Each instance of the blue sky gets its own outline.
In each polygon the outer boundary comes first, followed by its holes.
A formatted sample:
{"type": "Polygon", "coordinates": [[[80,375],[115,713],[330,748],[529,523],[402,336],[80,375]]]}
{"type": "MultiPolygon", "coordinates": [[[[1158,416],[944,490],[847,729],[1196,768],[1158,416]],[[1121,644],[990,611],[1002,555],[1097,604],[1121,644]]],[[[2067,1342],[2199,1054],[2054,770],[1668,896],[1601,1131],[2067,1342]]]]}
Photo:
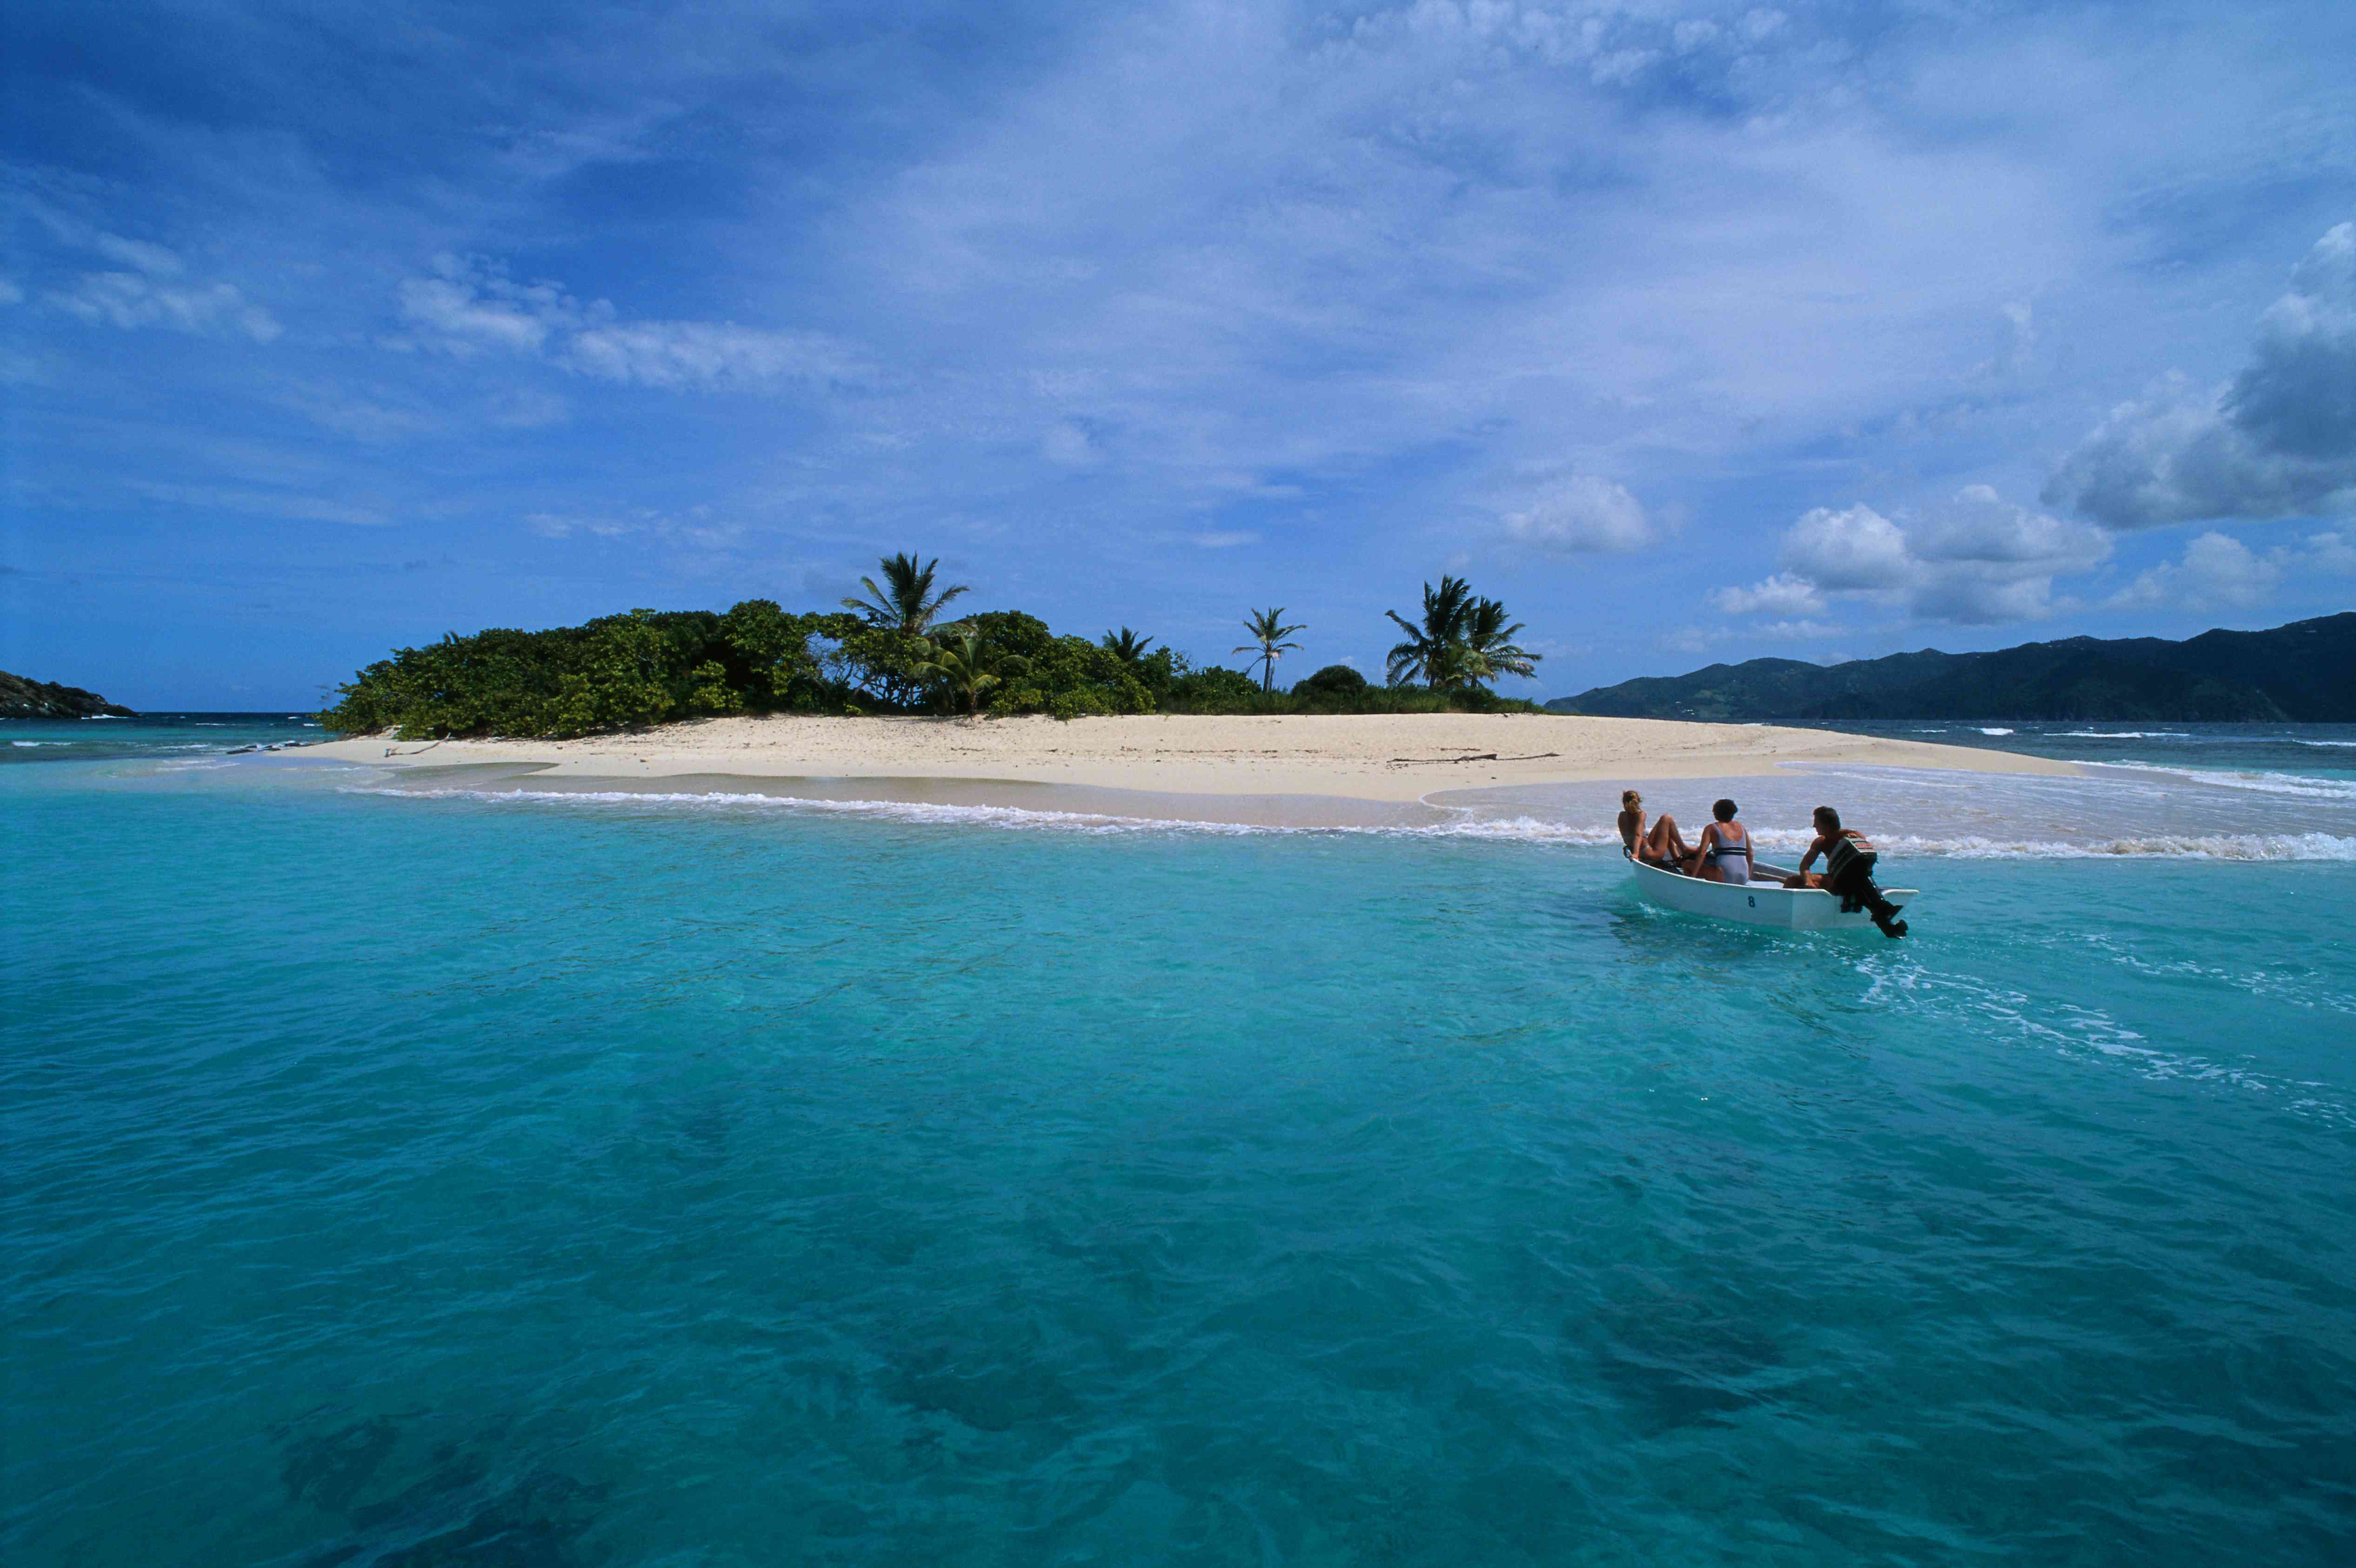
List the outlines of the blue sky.
{"type": "Polygon", "coordinates": [[[0,19],[0,667],[148,706],[296,707],[391,646],[486,625],[556,624],[632,606],[832,605],[887,550],[937,554],[980,607],[1021,607],[1087,635],[1124,624],[1222,658],[1249,608],[1280,603],[1309,627],[1289,677],[1341,659],[1379,671],[1387,621],[1444,570],[1506,600],[1547,659],[1533,695],[1765,654],[1812,658],[2271,624],[2356,604],[2356,8],[2346,5],[52,5],[19,0],[0,19]]]}

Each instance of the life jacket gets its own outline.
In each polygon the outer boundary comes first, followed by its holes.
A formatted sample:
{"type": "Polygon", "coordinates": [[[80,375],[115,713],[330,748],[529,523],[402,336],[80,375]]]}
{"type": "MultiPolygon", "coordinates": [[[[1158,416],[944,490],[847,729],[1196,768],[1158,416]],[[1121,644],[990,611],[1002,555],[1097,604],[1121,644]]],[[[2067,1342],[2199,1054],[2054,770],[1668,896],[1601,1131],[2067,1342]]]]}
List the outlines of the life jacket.
{"type": "Polygon", "coordinates": [[[1878,861],[1878,853],[1866,840],[1845,834],[1834,838],[1827,851],[1825,881],[1829,886],[1837,886],[1855,875],[1869,877],[1878,861]]]}

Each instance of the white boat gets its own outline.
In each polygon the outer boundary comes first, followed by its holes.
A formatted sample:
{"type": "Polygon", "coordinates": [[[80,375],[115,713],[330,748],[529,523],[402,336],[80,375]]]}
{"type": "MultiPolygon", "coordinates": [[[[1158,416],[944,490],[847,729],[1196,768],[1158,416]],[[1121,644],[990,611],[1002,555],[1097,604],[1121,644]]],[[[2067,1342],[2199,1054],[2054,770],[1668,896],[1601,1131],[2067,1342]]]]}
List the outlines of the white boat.
{"type": "MultiPolygon", "coordinates": [[[[1631,858],[1630,864],[1638,891],[1650,902],[1675,911],[1772,928],[1807,931],[1872,930],[1872,917],[1863,910],[1843,913],[1838,896],[1820,889],[1785,889],[1780,880],[1792,874],[1788,869],[1756,863],[1753,880],[1746,884],[1719,882],[1666,871],[1631,858]]],[[[1890,888],[1881,891],[1892,905],[1903,905],[1920,897],[1918,890],[1890,888]]]]}

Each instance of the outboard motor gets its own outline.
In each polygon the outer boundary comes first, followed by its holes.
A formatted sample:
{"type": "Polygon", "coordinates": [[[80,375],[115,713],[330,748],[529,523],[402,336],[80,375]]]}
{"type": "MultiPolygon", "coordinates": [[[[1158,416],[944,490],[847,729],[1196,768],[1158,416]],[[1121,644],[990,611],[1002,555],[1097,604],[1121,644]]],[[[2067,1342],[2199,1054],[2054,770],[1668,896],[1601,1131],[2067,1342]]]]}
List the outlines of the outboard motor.
{"type": "Polygon", "coordinates": [[[1887,900],[1870,876],[1878,863],[1878,852],[1866,841],[1846,836],[1835,838],[1827,855],[1824,887],[1840,898],[1842,913],[1852,913],[1864,909],[1885,936],[1895,940],[1907,935],[1908,924],[1899,917],[1900,909],[1887,900]]]}

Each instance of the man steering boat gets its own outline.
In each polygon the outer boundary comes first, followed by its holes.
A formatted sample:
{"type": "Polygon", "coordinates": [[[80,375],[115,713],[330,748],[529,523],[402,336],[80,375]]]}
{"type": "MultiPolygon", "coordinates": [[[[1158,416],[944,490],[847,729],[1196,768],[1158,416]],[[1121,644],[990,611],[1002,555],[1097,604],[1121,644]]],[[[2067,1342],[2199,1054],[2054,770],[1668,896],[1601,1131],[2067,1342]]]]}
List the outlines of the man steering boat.
{"type": "Polygon", "coordinates": [[[1908,925],[1870,877],[1878,862],[1878,850],[1859,832],[1843,827],[1837,809],[1820,805],[1812,814],[1816,835],[1794,874],[1783,880],[1786,888],[1819,888],[1839,896],[1844,913],[1865,909],[1884,935],[1894,939],[1907,935],[1908,925]],[[1826,867],[1822,874],[1810,873],[1808,867],[1822,854],[1826,867]]]}

